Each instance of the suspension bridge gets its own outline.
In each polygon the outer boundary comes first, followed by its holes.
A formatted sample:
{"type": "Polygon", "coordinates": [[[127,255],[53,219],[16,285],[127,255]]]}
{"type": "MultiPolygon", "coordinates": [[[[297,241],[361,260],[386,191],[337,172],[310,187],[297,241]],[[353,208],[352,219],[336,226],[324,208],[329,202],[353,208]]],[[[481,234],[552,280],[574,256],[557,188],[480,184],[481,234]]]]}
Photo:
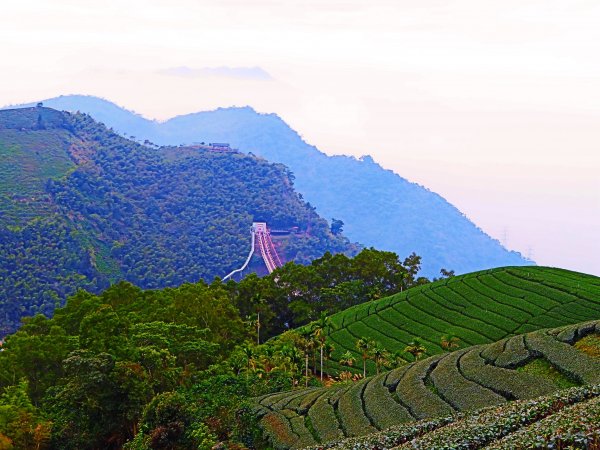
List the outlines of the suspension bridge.
{"type": "Polygon", "coordinates": [[[250,251],[243,265],[239,268],[233,271],[224,277],[223,282],[235,274],[240,273],[247,268],[255,252],[257,246],[269,274],[277,268],[283,265],[271,238],[271,234],[265,222],[253,222],[251,230],[251,246],[250,251]]]}

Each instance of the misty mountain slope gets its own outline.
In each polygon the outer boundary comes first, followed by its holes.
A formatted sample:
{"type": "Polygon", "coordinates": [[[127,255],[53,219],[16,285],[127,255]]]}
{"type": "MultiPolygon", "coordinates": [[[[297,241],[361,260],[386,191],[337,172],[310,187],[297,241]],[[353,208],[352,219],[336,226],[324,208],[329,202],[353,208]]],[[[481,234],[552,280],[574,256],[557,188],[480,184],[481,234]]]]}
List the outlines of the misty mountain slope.
{"type": "Polygon", "coordinates": [[[283,165],[270,163],[261,158],[240,153],[222,153],[182,147],[146,147],[113,133],[87,115],[62,113],[48,108],[0,110],[0,278],[0,336],[15,329],[21,317],[38,313],[51,314],[54,308],[77,289],[84,288],[96,292],[117,280],[126,280],[147,289],[160,288],[222,277],[243,264],[250,245],[250,228],[253,221],[264,221],[274,228],[286,230],[295,227],[297,231],[277,240],[282,260],[307,263],[328,251],[354,254],[358,249],[343,236],[332,234],[327,221],[317,215],[294,189],[288,169],[283,165]]]}
{"type": "Polygon", "coordinates": [[[423,274],[431,276],[437,275],[441,267],[464,273],[497,266],[530,264],[518,253],[508,251],[496,240],[487,235],[441,196],[390,171],[384,169],[367,156],[358,160],[352,157],[340,156],[330,157],[304,142],[300,136],[275,114],[258,114],[251,108],[222,108],[212,111],[179,116],[163,123],[143,119],[104,100],[82,96],[64,96],[45,101],[46,105],[73,111],[81,110],[104,122],[116,131],[161,144],[176,144],[196,142],[227,142],[245,152],[251,152],[272,161],[286,164],[295,175],[295,186],[323,217],[343,220],[345,233],[350,239],[366,245],[404,255],[414,251],[423,257],[423,274]]]}

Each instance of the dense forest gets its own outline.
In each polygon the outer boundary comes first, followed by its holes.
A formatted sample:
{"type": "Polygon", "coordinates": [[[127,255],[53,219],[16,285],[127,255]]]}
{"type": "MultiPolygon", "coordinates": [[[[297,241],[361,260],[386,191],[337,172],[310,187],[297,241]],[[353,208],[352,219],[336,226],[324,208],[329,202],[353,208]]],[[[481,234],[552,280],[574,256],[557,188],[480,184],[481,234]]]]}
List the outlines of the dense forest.
{"type": "Polygon", "coordinates": [[[298,230],[280,242],[283,259],[306,264],[326,252],[355,254],[358,249],[325,221],[293,189],[293,176],[286,167],[249,155],[200,151],[194,148],[145,146],[117,135],[85,115],[64,113],[41,107],[0,111],[0,180],[2,186],[0,196],[0,336],[16,329],[22,316],[43,313],[47,315],[69,295],[81,287],[96,293],[118,280],[126,280],[144,288],[159,288],[221,277],[242,264],[250,244],[250,227],[253,221],[266,221],[270,227],[298,230]]]}
{"type": "Polygon", "coordinates": [[[210,284],[203,282],[158,290],[143,290],[123,281],[96,295],[81,290],[69,298],[64,307],[57,308],[52,319],[41,315],[25,318],[21,329],[7,338],[0,354],[0,448],[7,449],[113,449],[121,448],[138,449],[208,449],[218,442],[226,442],[229,448],[241,448],[247,445],[261,446],[262,437],[251,410],[250,397],[304,385],[320,385],[317,358],[323,334],[318,321],[349,306],[395,293],[429,281],[419,277],[420,258],[413,254],[401,262],[395,254],[366,248],[353,258],[328,254],[306,266],[290,262],[267,277],[248,276],[240,282],[215,280],[210,284]],[[318,318],[313,327],[303,334],[289,329],[306,324],[318,318]]]}

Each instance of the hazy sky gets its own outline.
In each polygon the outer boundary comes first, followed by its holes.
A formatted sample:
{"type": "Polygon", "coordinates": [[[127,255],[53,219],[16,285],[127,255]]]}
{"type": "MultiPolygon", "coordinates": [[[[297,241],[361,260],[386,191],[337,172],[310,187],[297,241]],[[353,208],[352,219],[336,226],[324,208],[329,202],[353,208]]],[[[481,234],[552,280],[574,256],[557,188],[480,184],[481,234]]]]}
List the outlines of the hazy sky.
{"type": "Polygon", "coordinates": [[[370,154],[384,166],[443,195],[489,234],[540,263],[600,274],[600,33],[600,1],[507,0],[497,1],[465,0],[319,1],[251,0],[130,0],[126,1],[42,0],[3,0],[0,5],[0,104],[18,103],[72,93],[102,96],[151,118],[164,119],[179,114],[234,105],[250,105],[262,112],[276,112],[311,143],[327,153],[370,154]]]}

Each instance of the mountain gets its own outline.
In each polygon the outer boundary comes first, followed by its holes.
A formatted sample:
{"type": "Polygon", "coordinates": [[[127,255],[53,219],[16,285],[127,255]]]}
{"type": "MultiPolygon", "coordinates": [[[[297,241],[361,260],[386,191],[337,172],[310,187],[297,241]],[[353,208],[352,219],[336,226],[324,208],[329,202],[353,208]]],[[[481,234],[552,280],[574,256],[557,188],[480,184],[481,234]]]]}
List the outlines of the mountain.
{"type": "MultiPolygon", "coordinates": [[[[468,347],[410,363],[385,373],[353,383],[336,384],[330,387],[271,394],[258,399],[255,410],[264,433],[274,448],[326,448],[331,441],[342,441],[334,448],[395,448],[399,444],[415,439],[406,448],[480,448],[520,429],[537,444],[521,448],[553,448],[539,444],[543,436],[527,433],[527,426],[561,410],[569,411],[568,405],[584,402],[600,395],[600,363],[596,347],[599,343],[600,320],[549,330],[545,329],[519,335],[491,344],[468,347]],[[357,437],[375,433],[386,430],[373,437],[361,439],[357,437]],[[565,388],[575,388],[565,392],[554,393],[565,388]],[[525,401],[541,397],[541,401],[525,401]],[[405,424],[403,428],[389,429],[405,424]],[[467,413],[480,410],[471,416],[467,413]],[[344,442],[343,438],[355,438],[344,442]]],[[[577,413],[563,418],[563,426],[568,426],[569,419],[581,420],[580,431],[593,425],[600,415],[598,400],[578,408],[577,413]],[[595,419],[586,420],[586,405],[595,419]]],[[[560,422],[546,427],[547,434],[560,432],[560,422]]],[[[516,448],[514,438],[505,448],[516,448]]]]}
{"type": "MultiPolygon", "coordinates": [[[[350,351],[358,363],[354,370],[362,373],[362,358],[355,344],[359,338],[371,339],[390,352],[401,352],[416,339],[425,347],[424,354],[435,355],[445,351],[441,344],[443,336],[455,336],[462,345],[488,344],[516,334],[548,327],[557,327],[600,317],[600,277],[548,267],[505,267],[457,276],[413,288],[398,294],[352,307],[330,316],[330,327],[326,333],[335,347],[328,367],[332,370],[345,370],[338,362],[350,351]]],[[[367,372],[374,373],[376,368],[372,361],[367,361],[367,372]]]]}
{"type": "Polygon", "coordinates": [[[235,152],[219,152],[197,147],[147,147],[121,137],[86,115],[63,113],[44,106],[0,111],[0,275],[0,336],[15,329],[21,316],[43,313],[47,315],[68,295],[81,287],[95,292],[118,280],[126,280],[144,288],[159,288],[222,276],[243,264],[251,244],[250,227],[254,221],[267,222],[271,228],[294,231],[273,240],[282,259],[306,263],[328,251],[354,253],[358,248],[340,234],[332,235],[329,225],[295,192],[288,168],[260,158],[235,152]]]}
{"type": "Polygon", "coordinates": [[[469,220],[465,215],[439,195],[380,166],[370,157],[328,156],[306,142],[280,118],[274,114],[259,114],[251,108],[226,108],[180,116],[162,123],[151,121],[99,98],[84,96],[63,96],[43,101],[46,105],[63,110],[85,112],[120,133],[164,145],[199,142],[227,142],[243,151],[262,156],[271,161],[286,164],[294,174],[296,188],[317,210],[323,217],[343,220],[345,233],[352,241],[405,255],[414,252],[423,257],[423,275],[438,276],[440,268],[452,269],[461,274],[492,267],[532,264],[520,254],[507,250],[469,220]]]}

